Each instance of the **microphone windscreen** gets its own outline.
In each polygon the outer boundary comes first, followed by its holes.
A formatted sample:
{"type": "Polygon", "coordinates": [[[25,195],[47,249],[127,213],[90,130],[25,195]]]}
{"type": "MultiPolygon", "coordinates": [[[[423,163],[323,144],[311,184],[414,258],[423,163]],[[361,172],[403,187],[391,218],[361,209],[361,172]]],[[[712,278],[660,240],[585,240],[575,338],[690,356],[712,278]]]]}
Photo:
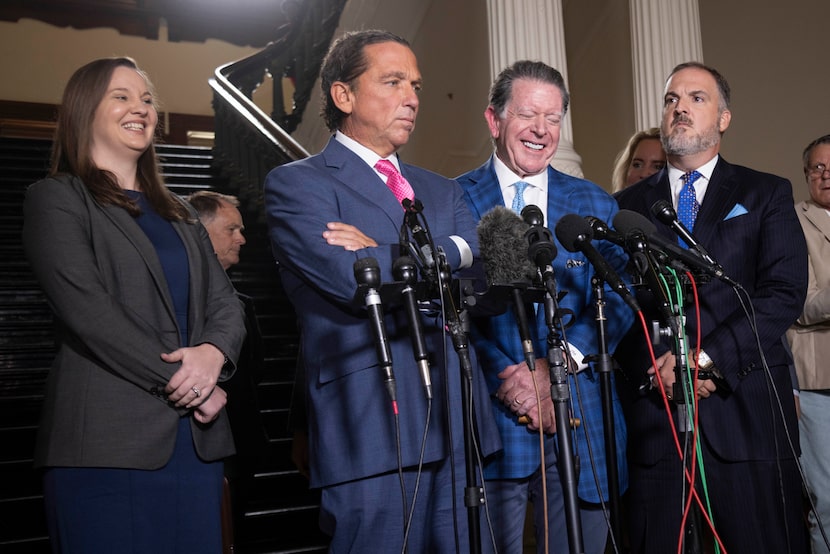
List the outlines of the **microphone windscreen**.
{"type": "Polygon", "coordinates": [[[619,211],[614,218],[613,222],[614,228],[624,236],[636,230],[640,231],[647,236],[650,236],[656,232],[656,227],[649,219],[637,212],[623,209],[619,211]]]}
{"type": "Polygon", "coordinates": [[[580,250],[580,243],[592,240],[593,236],[593,232],[591,226],[583,217],[576,214],[567,214],[558,221],[555,228],[555,233],[557,238],[564,247],[570,252],[576,252],[580,250]]]}
{"type": "Polygon", "coordinates": [[[496,206],[483,215],[477,227],[481,255],[489,285],[510,284],[518,282],[531,282],[536,273],[536,269],[527,258],[528,245],[525,234],[529,227],[515,212],[503,206],[496,206]]]}

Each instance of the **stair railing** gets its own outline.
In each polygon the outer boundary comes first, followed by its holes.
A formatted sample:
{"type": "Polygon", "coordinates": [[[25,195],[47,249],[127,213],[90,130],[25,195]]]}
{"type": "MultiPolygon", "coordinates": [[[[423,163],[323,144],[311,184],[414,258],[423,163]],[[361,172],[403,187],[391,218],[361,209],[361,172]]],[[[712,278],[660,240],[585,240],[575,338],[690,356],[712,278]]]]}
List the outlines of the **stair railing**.
{"type": "Polygon", "coordinates": [[[246,58],[218,67],[209,82],[214,93],[215,129],[214,159],[221,172],[228,177],[240,200],[251,213],[262,215],[262,186],[267,172],[274,167],[310,156],[309,152],[289,135],[299,124],[310,98],[323,58],[336,28],[346,0],[312,0],[301,3],[286,3],[292,11],[287,18],[289,22],[277,30],[278,37],[262,50],[246,58]],[[273,77],[272,112],[269,117],[252,99],[253,94],[268,76],[273,77]],[[285,110],[283,79],[290,80],[293,86],[291,109],[285,110]]]}

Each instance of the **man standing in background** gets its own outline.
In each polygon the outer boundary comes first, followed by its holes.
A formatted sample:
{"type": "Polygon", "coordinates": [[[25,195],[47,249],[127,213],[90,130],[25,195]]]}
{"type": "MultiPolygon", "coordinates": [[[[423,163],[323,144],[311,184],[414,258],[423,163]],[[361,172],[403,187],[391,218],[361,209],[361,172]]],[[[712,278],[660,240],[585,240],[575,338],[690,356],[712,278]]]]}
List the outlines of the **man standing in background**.
{"type": "MultiPolygon", "coordinates": [[[[245,323],[247,334],[240,353],[236,373],[222,385],[228,396],[226,407],[237,453],[226,461],[225,470],[231,492],[234,529],[240,529],[247,503],[255,491],[255,474],[262,466],[266,453],[268,438],[261,414],[256,388],[263,376],[263,353],[262,336],[258,323],[253,298],[237,291],[237,295],[245,307],[245,323]]],[[[219,262],[226,271],[240,262],[240,248],[247,242],[243,234],[245,229],[237,197],[204,190],[191,194],[186,199],[197,211],[200,221],[207,231],[219,262]]]]}
{"type": "Polygon", "coordinates": [[[810,531],[813,554],[829,553],[825,535],[830,536],[830,426],[830,135],[824,135],[811,142],[803,151],[803,167],[810,198],[795,207],[806,240],[809,258],[809,276],[807,296],[801,315],[786,334],[792,350],[799,383],[801,412],[799,421],[801,462],[807,482],[808,492],[816,509],[809,514],[810,531]]]}

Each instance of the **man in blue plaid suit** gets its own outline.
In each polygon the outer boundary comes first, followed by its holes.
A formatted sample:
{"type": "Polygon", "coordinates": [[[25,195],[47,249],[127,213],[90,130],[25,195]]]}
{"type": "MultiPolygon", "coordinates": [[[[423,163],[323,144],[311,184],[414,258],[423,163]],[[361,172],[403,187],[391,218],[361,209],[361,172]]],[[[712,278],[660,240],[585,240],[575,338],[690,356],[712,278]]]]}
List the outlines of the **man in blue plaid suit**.
{"type": "MultiPolygon", "coordinates": [[[[549,529],[549,552],[568,551],[568,544],[562,485],[557,465],[557,444],[548,368],[544,310],[541,306],[528,316],[536,357],[536,378],[542,401],[538,405],[530,373],[525,360],[514,312],[473,321],[473,343],[486,376],[504,449],[485,466],[487,500],[498,553],[521,553],[526,507],[532,501],[538,552],[545,552],[545,526],[549,529]],[[545,472],[547,480],[548,521],[544,521],[540,447],[537,428],[545,430],[545,472]],[[531,423],[523,425],[518,416],[527,415],[531,423]]],[[[518,210],[527,203],[542,206],[548,228],[566,214],[592,215],[609,223],[619,208],[613,198],[593,183],[561,173],[549,166],[558,146],[561,121],[567,111],[569,96],[560,72],[540,62],[520,61],[503,70],[491,87],[488,107],[484,112],[496,151],[484,165],[457,178],[473,215],[478,220],[493,207],[503,205],[518,210]]],[[[580,461],[578,492],[585,553],[603,553],[609,528],[599,500],[608,501],[608,492],[599,377],[582,361],[585,356],[599,352],[591,280],[593,269],[582,253],[569,253],[559,243],[553,266],[559,291],[567,291],[559,306],[574,313],[573,325],[566,330],[572,364],[578,373],[570,378],[573,417],[582,421],[575,434],[574,450],[580,461]]],[[[616,294],[608,293],[606,306],[608,347],[612,352],[634,319],[631,311],[616,294]]],[[[613,405],[616,430],[617,461],[621,491],[627,486],[627,468],[625,462],[625,425],[619,402],[614,392],[613,405]]],[[[605,240],[593,244],[621,276],[628,260],[622,249],[605,240]]]]}

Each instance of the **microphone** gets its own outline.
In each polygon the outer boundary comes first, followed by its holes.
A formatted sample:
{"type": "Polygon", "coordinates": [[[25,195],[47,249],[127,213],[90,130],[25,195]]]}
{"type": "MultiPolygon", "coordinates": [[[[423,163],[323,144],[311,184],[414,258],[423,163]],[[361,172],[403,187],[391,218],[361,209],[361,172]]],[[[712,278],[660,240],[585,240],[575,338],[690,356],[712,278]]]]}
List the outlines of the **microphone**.
{"type": "Polygon", "coordinates": [[[656,227],[649,219],[637,212],[629,210],[620,210],[614,218],[614,227],[625,236],[638,232],[644,235],[649,244],[649,248],[654,250],[654,245],[667,258],[678,261],[689,267],[698,269],[708,275],[713,276],[734,287],[740,285],[724,273],[722,266],[705,259],[695,251],[683,248],[665,238],[656,232],[656,227]]]}
{"type": "Polygon", "coordinates": [[[405,210],[405,220],[406,224],[409,228],[418,247],[425,267],[429,269],[435,268],[435,262],[433,254],[433,249],[424,227],[421,226],[418,220],[418,214],[423,211],[423,204],[416,197],[413,201],[405,197],[401,202],[405,210]]]}
{"type": "Polygon", "coordinates": [[[536,275],[536,268],[531,265],[527,255],[528,249],[527,240],[524,235],[529,229],[528,225],[514,212],[508,208],[498,205],[483,215],[477,226],[480,251],[489,285],[504,285],[517,283],[530,284],[536,275]]]}
{"type": "Polygon", "coordinates": [[[529,226],[544,226],[544,214],[538,206],[534,204],[527,204],[521,211],[521,217],[529,226]]]}
{"type": "Polygon", "coordinates": [[[557,250],[552,240],[552,237],[549,229],[543,225],[544,219],[543,213],[539,207],[530,203],[524,207],[521,212],[521,218],[531,227],[526,231],[525,236],[529,244],[528,249],[528,258],[535,263],[544,277],[548,271],[552,274],[553,271],[551,265],[557,254],[557,250]]]}
{"type": "Polygon", "coordinates": [[[416,292],[414,286],[417,281],[417,270],[414,260],[408,256],[401,256],[394,261],[392,270],[395,280],[404,282],[405,286],[402,290],[406,314],[408,319],[414,357],[418,366],[425,392],[428,399],[433,399],[431,380],[428,359],[428,352],[426,347],[422,324],[416,300],[416,292]]]}
{"type": "Polygon", "coordinates": [[[530,370],[535,370],[535,354],[529,328],[524,300],[521,293],[522,289],[530,284],[537,270],[529,264],[527,242],[525,235],[529,231],[527,223],[513,211],[503,206],[496,206],[483,215],[477,227],[480,250],[489,285],[507,285],[512,287],[512,294],[516,317],[525,360],[530,370]]]}
{"type": "Polygon", "coordinates": [[[378,361],[382,371],[384,382],[393,404],[396,404],[396,390],[391,350],[387,336],[383,314],[381,299],[378,289],[381,283],[379,264],[375,258],[368,257],[359,259],[353,264],[353,272],[358,285],[366,286],[365,302],[366,308],[369,314],[375,339],[378,361]]]}
{"type": "Polygon", "coordinates": [[[576,214],[569,214],[562,217],[556,224],[555,232],[558,239],[569,253],[580,251],[586,256],[602,279],[623,299],[630,308],[636,312],[640,312],[641,310],[636,300],[629,290],[625,283],[619,276],[604,257],[600,254],[592,244],[593,234],[591,227],[584,218],[576,214]]]}
{"type": "Polygon", "coordinates": [[[660,199],[653,204],[651,208],[652,214],[662,223],[671,227],[674,232],[688,245],[699,253],[702,258],[714,266],[719,266],[705,249],[693,235],[678,218],[677,214],[671,203],[664,199],[660,199]]]}
{"type": "Polygon", "coordinates": [[[599,240],[605,240],[624,247],[626,246],[626,240],[621,234],[608,226],[606,222],[594,216],[585,216],[584,218],[591,228],[593,232],[593,238],[599,240]]]}

